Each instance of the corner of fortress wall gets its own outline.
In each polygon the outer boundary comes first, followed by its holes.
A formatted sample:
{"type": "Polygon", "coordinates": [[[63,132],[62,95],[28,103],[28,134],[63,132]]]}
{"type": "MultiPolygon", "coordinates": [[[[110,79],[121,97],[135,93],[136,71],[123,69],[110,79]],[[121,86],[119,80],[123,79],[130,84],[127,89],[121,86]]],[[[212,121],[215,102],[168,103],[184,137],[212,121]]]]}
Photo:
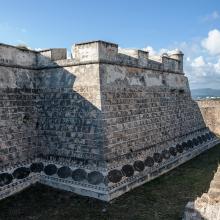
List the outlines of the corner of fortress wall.
{"type": "Polygon", "coordinates": [[[0,44],[0,136],[1,140],[0,157],[0,198],[4,198],[25,188],[33,183],[38,182],[73,192],[107,201],[111,200],[132,189],[165,173],[219,143],[218,139],[206,126],[196,102],[192,100],[188,83],[183,71],[183,54],[179,51],[170,55],[164,54],[158,59],[152,59],[147,51],[118,48],[117,44],[100,41],[93,41],[74,45],[74,59],[66,59],[66,49],[50,49],[37,52],[0,44]]]}

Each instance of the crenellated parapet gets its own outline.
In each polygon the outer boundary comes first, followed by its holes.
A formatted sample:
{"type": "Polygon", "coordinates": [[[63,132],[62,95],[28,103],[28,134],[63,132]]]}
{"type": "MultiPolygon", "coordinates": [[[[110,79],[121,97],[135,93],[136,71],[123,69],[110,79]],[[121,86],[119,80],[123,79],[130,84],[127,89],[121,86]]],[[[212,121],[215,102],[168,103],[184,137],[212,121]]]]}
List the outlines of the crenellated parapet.
{"type": "Polygon", "coordinates": [[[92,42],[88,42],[75,44],[73,49],[74,53],[74,57],[77,62],[92,62],[96,61],[97,62],[110,61],[115,61],[116,57],[118,53],[118,45],[116,44],[106,42],[102,41],[90,41],[92,42]]]}
{"type": "Polygon", "coordinates": [[[4,44],[0,44],[0,65],[13,66],[17,66],[29,68],[33,68],[36,67],[37,63],[37,53],[34,51],[33,51],[26,49],[22,49],[18,47],[13,46],[4,44]]]}
{"type": "Polygon", "coordinates": [[[4,44],[0,44],[0,65],[14,67],[26,68],[33,69],[37,69],[51,65],[52,62],[54,62],[67,59],[67,50],[63,48],[55,48],[38,51],[18,47],[4,44]]]}
{"type": "Polygon", "coordinates": [[[68,59],[66,49],[54,48],[38,51],[0,44],[0,199],[13,194],[36,182],[40,182],[47,185],[107,201],[111,200],[134,188],[163,174],[219,143],[219,139],[207,128],[196,102],[192,100],[189,87],[188,80],[183,71],[183,55],[179,50],[171,54],[165,54],[155,58],[148,51],[132,49],[120,49],[117,44],[101,41],[88,42],[75,44],[72,49],[72,56],[68,59]]]}
{"type": "Polygon", "coordinates": [[[163,54],[156,60],[151,57],[148,51],[133,49],[128,49],[118,48],[118,45],[116,44],[103,41],[90,41],[92,42],[87,42],[75,44],[72,49],[73,53],[72,56],[75,59],[67,59],[67,50],[64,48],[54,48],[37,51],[21,48],[3,44],[0,44],[0,65],[20,66],[20,67],[36,69],[45,68],[55,66],[76,65],[82,63],[90,63],[94,62],[107,63],[111,63],[117,65],[127,65],[135,67],[153,69],[161,71],[171,71],[171,72],[183,74],[183,53],[177,50],[172,54],[163,54]]]}
{"type": "Polygon", "coordinates": [[[128,49],[118,48],[117,44],[110,43],[102,41],[91,41],[93,42],[88,42],[76,44],[73,47],[73,51],[76,62],[108,62],[113,64],[128,65],[136,67],[155,69],[162,71],[172,71],[178,73],[183,73],[183,53],[177,50],[172,54],[168,55],[162,54],[159,60],[155,60],[150,58],[148,51],[133,49],[128,49]]]}

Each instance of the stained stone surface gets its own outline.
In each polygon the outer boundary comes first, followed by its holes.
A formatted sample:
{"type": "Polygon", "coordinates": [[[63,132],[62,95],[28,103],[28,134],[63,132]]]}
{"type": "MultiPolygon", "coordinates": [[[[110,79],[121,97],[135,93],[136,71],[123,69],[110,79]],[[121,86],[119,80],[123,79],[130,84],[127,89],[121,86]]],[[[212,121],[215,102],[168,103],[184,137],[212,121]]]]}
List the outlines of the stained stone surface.
{"type": "Polygon", "coordinates": [[[153,158],[148,156],[144,162],[146,166],[151,167],[154,165],[154,159],[153,158]]]}
{"type": "Polygon", "coordinates": [[[122,172],[126,177],[130,177],[133,176],[134,172],[134,170],[132,166],[127,164],[123,166],[122,168],[122,172]]]}
{"type": "Polygon", "coordinates": [[[58,177],[63,178],[69,178],[67,177],[71,176],[72,171],[71,170],[69,167],[65,166],[64,166],[60,168],[59,168],[57,172],[58,177]]]}
{"type": "Polygon", "coordinates": [[[202,115],[205,122],[212,132],[216,133],[216,134],[220,135],[220,100],[218,99],[212,100],[208,99],[210,100],[198,100],[197,102],[201,110],[202,115]]]}
{"type": "Polygon", "coordinates": [[[87,172],[83,169],[77,169],[73,171],[72,174],[72,179],[75,181],[79,181],[80,182],[87,179],[87,172]]]}
{"type": "Polygon", "coordinates": [[[4,198],[38,181],[44,184],[54,187],[76,192],[76,193],[108,201],[172,169],[217,144],[218,140],[207,127],[196,102],[192,100],[187,79],[183,71],[183,54],[177,51],[169,56],[161,56],[159,61],[150,57],[147,51],[119,49],[117,44],[99,41],[76,44],[73,51],[75,59],[66,59],[65,49],[50,49],[39,52],[21,49],[8,45],[0,44],[0,138],[1,142],[0,155],[0,198],[4,198]]]}
{"type": "Polygon", "coordinates": [[[43,171],[44,167],[43,163],[41,162],[39,163],[32,163],[30,167],[31,172],[39,173],[39,172],[43,171]]]}
{"type": "Polygon", "coordinates": [[[133,165],[134,169],[135,170],[140,172],[144,170],[145,166],[143,161],[139,160],[135,161],[133,165]]]}
{"type": "Polygon", "coordinates": [[[97,185],[103,182],[104,178],[104,177],[100,172],[94,171],[88,174],[88,182],[93,185],[97,185]]]}
{"type": "Polygon", "coordinates": [[[16,180],[17,179],[23,179],[29,176],[30,172],[29,168],[23,167],[19,167],[21,168],[17,168],[15,171],[14,169],[13,176],[16,180]]]}
{"type": "Polygon", "coordinates": [[[1,173],[0,176],[0,187],[2,187],[11,183],[13,179],[13,176],[11,174],[7,173],[1,173]]]}
{"type": "Polygon", "coordinates": [[[56,165],[52,164],[47,165],[44,169],[44,172],[45,174],[50,176],[56,174],[57,173],[57,169],[56,165]]]}
{"type": "Polygon", "coordinates": [[[110,182],[115,183],[120,182],[123,176],[121,171],[119,170],[111,170],[108,174],[108,178],[110,182]]]}

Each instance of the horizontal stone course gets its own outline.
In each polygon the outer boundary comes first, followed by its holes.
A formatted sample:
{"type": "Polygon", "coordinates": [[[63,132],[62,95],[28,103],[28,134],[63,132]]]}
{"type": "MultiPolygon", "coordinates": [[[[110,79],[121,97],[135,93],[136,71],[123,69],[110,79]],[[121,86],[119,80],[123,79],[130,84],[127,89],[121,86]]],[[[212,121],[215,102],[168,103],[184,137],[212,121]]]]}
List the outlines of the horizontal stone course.
{"type": "Polygon", "coordinates": [[[66,190],[108,201],[143,183],[152,179],[164,173],[213,146],[217,141],[204,122],[198,106],[191,98],[188,81],[183,72],[182,65],[183,54],[178,50],[176,54],[161,57],[160,61],[152,60],[147,51],[137,51],[119,50],[117,45],[100,41],[75,45],[75,60],[65,60],[65,49],[51,49],[39,52],[27,51],[0,45],[7,54],[0,54],[1,57],[13,58],[15,54],[31,54],[27,64],[20,58],[6,62],[6,59],[0,61],[0,196],[3,198],[37,181],[66,190]]]}

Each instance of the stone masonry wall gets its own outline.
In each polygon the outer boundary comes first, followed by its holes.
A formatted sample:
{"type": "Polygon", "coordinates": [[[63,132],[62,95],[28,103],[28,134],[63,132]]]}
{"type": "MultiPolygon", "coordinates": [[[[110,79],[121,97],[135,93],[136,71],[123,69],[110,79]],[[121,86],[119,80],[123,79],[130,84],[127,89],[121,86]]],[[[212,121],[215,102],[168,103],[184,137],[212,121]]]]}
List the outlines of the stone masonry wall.
{"type": "Polygon", "coordinates": [[[36,104],[37,93],[35,85],[35,76],[36,72],[31,67],[36,61],[35,53],[30,51],[25,51],[12,47],[0,46],[0,141],[1,146],[0,149],[0,166],[10,166],[18,162],[22,162],[35,156],[40,149],[38,146],[38,134],[35,128],[38,116],[36,110],[36,104]],[[26,65],[22,68],[20,68],[21,65],[26,65]]]}
{"type": "MultiPolygon", "coordinates": [[[[210,184],[210,187],[207,193],[205,193],[200,197],[199,197],[194,201],[192,201],[188,202],[185,208],[183,220],[200,220],[204,219],[213,220],[220,219],[220,167],[218,167],[213,179],[210,184]]],[[[218,135],[220,135],[220,101],[216,99],[217,100],[201,100],[197,101],[199,107],[201,111],[202,115],[207,127],[213,132],[218,135]]]]}
{"type": "Polygon", "coordinates": [[[4,45],[0,44],[0,168],[1,172],[0,177],[0,198],[3,198],[12,194],[26,187],[37,180],[34,174],[30,174],[30,171],[25,166],[35,159],[42,151],[42,147],[39,142],[39,135],[36,127],[39,116],[36,110],[36,102],[38,94],[36,87],[35,79],[37,72],[35,68],[37,60],[36,53],[32,51],[20,49],[12,46],[4,45]]]}
{"type": "Polygon", "coordinates": [[[188,81],[183,72],[183,55],[179,50],[171,55],[164,54],[159,60],[153,60],[146,51],[118,49],[118,45],[101,41],[94,41],[74,45],[74,59],[66,59],[66,50],[61,48],[44,50],[38,52],[1,44],[0,49],[0,115],[1,143],[0,154],[0,198],[4,198],[20,190],[37,181],[51,186],[75,192],[79,194],[97,198],[102,200],[109,201],[132,189],[165,173],[215,145],[219,141],[206,127],[196,102],[191,99],[188,81]]]}
{"type": "Polygon", "coordinates": [[[197,102],[201,111],[203,118],[208,128],[209,126],[210,130],[219,135],[220,135],[220,100],[199,100],[197,102]]]}
{"type": "Polygon", "coordinates": [[[100,95],[99,82],[99,77],[97,69],[98,65],[85,65],[85,66],[61,68],[42,70],[38,76],[38,80],[37,85],[40,91],[38,106],[39,106],[38,111],[41,116],[39,123],[39,128],[44,140],[44,145],[47,145],[49,154],[57,154],[65,156],[75,155],[77,157],[78,153],[82,157],[89,159],[102,157],[102,132],[100,124],[100,103],[99,99],[100,95]],[[86,85],[86,81],[90,82],[86,85]]]}
{"type": "Polygon", "coordinates": [[[201,117],[197,104],[191,98],[187,79],[184,75],[171,74],[158,71],[144,70],[136,68],[108,65],[101,65],[102,85],[102,111],[104,115],[108,133],[107,134],[108,143],[105,147],[107,151],[106,156],[109,159],[126,154],[134,152],[138,150],[149,149],[153,146],[177,138],[205,127],[205,125],[201,117]]]}
{"type": "Polygon", "coordinates": [[[157,169],[156,176],[168,168],[164,168],[159,171],[159,167],[164,167],[164,165],[172,162],[177,155],[173,150],[183,146],[184,151],[191,148],[191,139],[198,136],[198,132],[202,134],[207,132],[206,126],[196,102],[192,101],[187,79],[183,74],[152,70],[121,65],[101,64],[100,69],[101,80],[102,110],[104,116],[104,120],[106,144],[104,148],[105,157],[107,161],[109,171],[109,187],[112,191],[113,198],[143,182],[147,181],[148,178],[143,178],[143,176],[149,174],[154,168],[157,169]]]}

